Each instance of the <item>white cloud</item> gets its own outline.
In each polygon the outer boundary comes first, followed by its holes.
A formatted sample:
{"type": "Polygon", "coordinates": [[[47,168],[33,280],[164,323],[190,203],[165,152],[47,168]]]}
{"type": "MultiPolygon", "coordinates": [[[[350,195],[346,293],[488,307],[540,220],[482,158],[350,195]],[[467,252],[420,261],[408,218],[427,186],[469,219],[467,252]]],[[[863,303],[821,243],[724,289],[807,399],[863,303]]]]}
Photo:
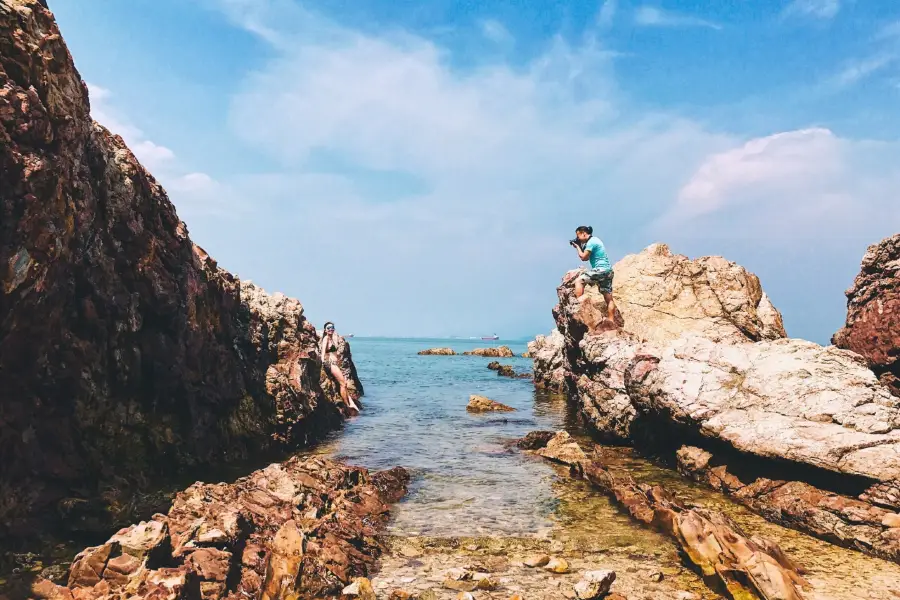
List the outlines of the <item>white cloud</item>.
{"type": "Polygon", "coordinates": [[[505,26],[499,21],[492,19],[485,19],[480,22],[480,27],[483,34],[487,39],[495,43],[505,45],[514,42],[513,37],[505,26]]]}
{"type": "Polygon", "coordinates": [[[841,0],[793,0],[785,9],[783,13],[783,17],[793,17],[797,16],[827,20],[832,19],[838,14],[841,8],[841,0]]]}
{"type": "Polygon", "coordinates": [[[722,28],[719,24],[693,16],[685,15],[651,6],[641,6],[636,9],[634,15],[635,22],[639,25],[651,27],[704,27],[719,30],[722,28]]]}
{"type": "Polygon", "coordinates": [[[830,86],[836,89],[846,88],[854,85],[886,69],[900,60],[900,54],[892,52],[880,52],[865,59],[847,63],[829,82],[830,86]]]}
{"type": "Polygon", "coordinates": [[[900,19],[883,26],[876,35],[876,39],[881,40],[887,40],[900,39],[900,19]]]}
{"type": "Polygon", "coordinates": [[[598,13],[597,20],[597,24],[601,27],[607,27],[611,26],[618,11],[618,0],[604,0],[598,13]]]}

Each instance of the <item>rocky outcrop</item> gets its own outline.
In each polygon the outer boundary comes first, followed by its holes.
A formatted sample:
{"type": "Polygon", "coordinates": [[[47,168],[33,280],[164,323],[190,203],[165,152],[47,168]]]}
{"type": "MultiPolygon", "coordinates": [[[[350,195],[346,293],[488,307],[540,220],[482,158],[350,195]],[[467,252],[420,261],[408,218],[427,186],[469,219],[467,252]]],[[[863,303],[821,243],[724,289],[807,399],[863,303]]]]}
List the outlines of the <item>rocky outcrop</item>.
{"type": "Polygon", "coordinates": [[[832,342],[839,347],[851,350],[864,357],[883,383],[889,387],[895,395],[900,396],[900,233],[869,247],[862,261],[861,269],[852,286],[846,293],[848,300],[848,313],[845,327],[834,335],[832,342]]]}
{"type": "Polygon", "coordinates": [[[0,534],[33,536],[40,526],[106,530],[121,492],[177,470],[246,457],[267,449],[302,444],[340,421],[336,398],[323,392],[316,334],[298,301],[279,294],[270,295],[219,268],[215,261],[193,243],[160,184],[143,168],[121,139],[90,119],[88,94],[51,14],[39,0],[0,1],[0,383],[0,491],[0,534]],[[93,502],[102,490],[106,503],[93,502]]]}
{"type": "Polygon", "coordinates": [[[49,600],[60,598],[101,600],[174,598],[216,600],[223,598],[267,598],[271,599],[336,597],[354,578],[369,576],[384,548],[376,536],[387,520],[389,504],[403,497],[409,475],[401,468],[375,473],[317,458],[293,458],[284,463],[273,464],[231,484],[196,483],[179,494],[167,515],[157,514],[153,519],[121,530],[104,544],[83,550],[73,562],[65,588],[42,579],[33,585],[31,597],[49,600]]]}
{"type": "Polygon", "coordinates": [[[890,560],[900,561],[900,514],[856,499],[817,488],[805,482],[757,478],[747,483],[728,470],[728,466],[715,459],[712,454],[699,448],[686,446],[678,450],[677,457],[679,471],[691,479],[706,484],[740,502],[770,520],[843,546],[852,548],[890,560]]]}
{"type": "Polygon", "coordinates": [[[676,436],[688,435],[724,443],[745,454],[797,463],[841,474],[864,477],[878,482],[900,479],[900,400],[890,394],[878,381],[859,356],[847,351],[794,339],[728,346],[697,337],[687,337],[670,344],[659,358],[639,357],[626,374],[626,386],[630,397],[640,411],[665,422],[676,436]]]}
{"type": "Polygon", "coordinates": [[[562,392],[565,388],[565,337],[555,328],[549,335],[538,335],[533,341],[528,343],[528,354],[533,360],[534,378],[535,386],[541,388],[556,392],[562,392]]]}
{"type": "Polygon", "coordinates": [[[434,348],[423,350],[418,352],[418,355],[429,355],[448,356],[452,356],[456,355],[456,352],[450,348],[434,348]]]}
{"type": "MultiPolygon", "coordinates": [[[[546,447],[533,451],[538,455],[570,466],[570,474],[584,479],[603,492],[613,497],[631,517],[672,537],[682,548],[685,557],[707,577],[719,579],[733,598],[771,600],[803,600],[803,590],[810,586],[803,577],[803,569],[793,562],[775,542],[758,536],[750,536],[724,514],[715,511],[688,507],[662,486],[639,485],[627,474],[614,471],[595,459],[591,458],[563,431],[548,441],[546,447]]],[[[540,433],[532,442],[543,437],[540,433]]]]}
{"type": "Polygon", "coordinates": [[[513,408],[485,397],[477,395],[471,395],[465,410],[469,412],[477,413],[486,412],[511,412],[517,410],[513,408]]]}
{"type": "Polygon", "coordinates": [[[498,346],[500,347],[480,348],[465,352],[462,354],[469,356],[491,357],[500,358],[506,358],[513,357],[514,355],[510,348],[506,346],[498,346]]]}

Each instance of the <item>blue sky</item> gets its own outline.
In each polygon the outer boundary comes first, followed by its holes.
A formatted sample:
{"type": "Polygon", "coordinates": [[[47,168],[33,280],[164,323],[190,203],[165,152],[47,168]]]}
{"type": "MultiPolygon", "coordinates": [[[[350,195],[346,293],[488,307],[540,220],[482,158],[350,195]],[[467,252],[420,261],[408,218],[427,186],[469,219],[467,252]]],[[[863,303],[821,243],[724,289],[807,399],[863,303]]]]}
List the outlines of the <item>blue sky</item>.
{"type": "Polygon", "coordinates": [[[660,240],[687,256],[720,254],[753,270],[784,315],[789,334],[825,343],[844,318],[845,297],[867,245],[900,230],[900,3],[892,0],[760,0],[726,3],[691,1],[638,2],[338,0],[53,0],[49,1],[92,97],[93,117],[124,137],[145,165],[162,181],[195,240],[238,276],[299,298],[315,323],[333,319],[342,331],[365,335],[532,335],[551,328],[556,285],[564,271],[579,264],[567,242],[577,224],[592,224],[615,260],[660,240]]]}

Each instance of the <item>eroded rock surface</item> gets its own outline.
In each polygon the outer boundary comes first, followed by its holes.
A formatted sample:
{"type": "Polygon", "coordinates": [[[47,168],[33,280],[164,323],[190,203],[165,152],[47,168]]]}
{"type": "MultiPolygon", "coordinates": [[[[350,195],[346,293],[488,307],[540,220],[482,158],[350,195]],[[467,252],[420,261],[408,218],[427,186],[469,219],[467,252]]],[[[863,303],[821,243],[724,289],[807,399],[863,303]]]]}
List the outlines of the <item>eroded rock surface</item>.
{"type": "Polygon", "coordinates": [[[214,260],[193,243],[162,187],[140,164],[121,139],[90,119],[88,94],[50,12],[39,0],[0,1],[0,391],[0,461],[0,536],[32,536],[39,527],[58,526],[93,531],[107,529],[116,516],[117,493],[174,470],[242,458],[275,446],[300,444],[340,422],[336,399],[323,392],[315,332],[298,301],[279,294],[270,295],[219,268],[214,260]],[[96,501],[103,487],[106,501],[96,501]]]}
{"type": "Polygon", "coordinates": [[[528,356],[533,359],[535,386],[557,392],[562,392],[565,388],[565,337],[555,328],[549,335],[539,335],[533,341],[528,343],[528,356]]]}
{"type": "Polygon", "coordinates": [[[685,337],[670,345],[659,358],[646,358],[635,361],[626,378],[629,395],[640,411],[660,418],[697,436],[725,442],[737,450],[760,457],[785,460],[848,475],[859,475],[878,482],[900,479],[900,400],[879,383],[860,357],[848,351],[794,339],[729,346],[698,337],[685,337]]]}
{"type": "Polygon", "coordinates": [[[832,341],[837,346],[851,350],[865,357],[869,365],[894,394],[900,396],[900,233],[869,247],[862,261],[861,269],[852,286],[846,293],[848,300],[848,313],[845,327],[835,334],[832,341]]]}
{"type": "Polygon", "coordinates": [[[513,408],[480,395],[471,395],[469,401],[465,409],[469,412],[477,413],[486,412],[511,412],[517,410],[513,408]]]}
{"type": "Polygon", "coordinates": [[[817,488],[804,482],[776,480],[760,478],[745,483],[710,453],[699,448],[686,446],[677,451],[678,470],[693,480],[704,483],[740,502],[771,521],[799,530],[825,540],[894,561],[900,560],[900,514],[856,499],[817,488]]]}
{"type": "Polygon", "coordinates": [[[31,589],[37,599],[71,598],[96,600],[169,598],[176,599],[266,598],[273,599],[335,597],[356,578],[369,576],[384,548],[376,535],[387,520],[389,504],[403,496],[409,475],[401,468],[374,473],[318,458],[296,459],[277,463],[230,484],[196,483],[179,494],[167,515],[155,515],[152,520],[120,531],[103,545],[83,551],[73,563],[66,588],[40,579],[31,589]]]}
{"type": "Polygon", "coordinates": [[[424,350],[418,352],[418,355],[429,355],[448,356],[452,356],[457,354],[453,349],[449,348],[433,348],[424,350]]]}

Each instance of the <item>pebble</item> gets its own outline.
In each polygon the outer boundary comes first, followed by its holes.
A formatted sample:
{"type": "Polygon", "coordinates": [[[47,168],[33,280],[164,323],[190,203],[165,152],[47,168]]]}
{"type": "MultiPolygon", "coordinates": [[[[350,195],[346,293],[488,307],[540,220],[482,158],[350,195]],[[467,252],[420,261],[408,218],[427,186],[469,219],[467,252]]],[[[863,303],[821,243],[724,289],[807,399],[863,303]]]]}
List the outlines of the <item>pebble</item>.
{"type": "Polygon", "coordinates": [[[596,600],[608,594],[612,585],[616,578],[616,572],[609,570],[598,570],[585,572],[583,577],[574,587],[574,592],[578,599],[583,600],[596,600]]]}
{"type": "Polygon", "coordinates": [[[370,581],[366,578],[358,578],[351,584],[345,587],[342,591],[343,595],[356,597],[360,600],[376,600],[375,592],[370,581]]]}
{"type": "Polygon", "coordinates": [[[649,575],[649,579],[654,582],[661,582],[664,578],[664,576],[662,572],[661,572],[655,571],[657,572],[653,572],[649,575]]]}
{"type": "Polygon", "coordinates": [[[562,558],[553,558],[542,568],[553,573],[560,574],[564,574],[569,572],[569,566],[566,560],[562,558]]]}
{"type": "Polygon", "coordinates": [[[526,559],[523,564],[528,567],[533,568],[538,567],[542,567],[548,564],[551,560],[548,555],[536,555],[526,559]]]}

